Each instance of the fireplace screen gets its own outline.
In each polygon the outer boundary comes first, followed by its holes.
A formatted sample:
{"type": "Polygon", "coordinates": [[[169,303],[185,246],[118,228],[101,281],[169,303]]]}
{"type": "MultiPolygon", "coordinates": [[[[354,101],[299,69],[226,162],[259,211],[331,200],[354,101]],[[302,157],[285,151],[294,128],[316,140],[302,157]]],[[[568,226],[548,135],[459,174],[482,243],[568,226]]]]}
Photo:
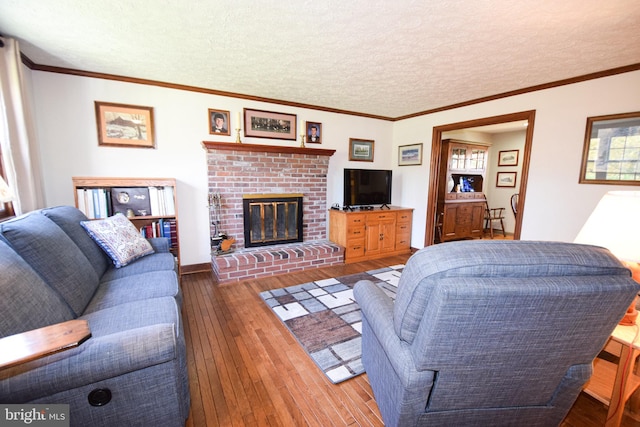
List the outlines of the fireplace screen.
{"type": "Polygon", "coordinates": [[[266,194],[264,195],[247,195],[243,196],[244,227],[245,247],[263,246],[302,241],[302,194],[282,195],[266,194]]]}

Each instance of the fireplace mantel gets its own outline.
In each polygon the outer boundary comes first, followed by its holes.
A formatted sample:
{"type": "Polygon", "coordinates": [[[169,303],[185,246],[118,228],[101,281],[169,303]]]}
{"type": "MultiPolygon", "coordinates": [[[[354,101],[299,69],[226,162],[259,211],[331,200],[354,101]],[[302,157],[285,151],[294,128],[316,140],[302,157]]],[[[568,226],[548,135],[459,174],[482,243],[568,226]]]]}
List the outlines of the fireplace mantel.
{"type": "Polygon", "coordinates": [[[305,147],[279,146],[255,144],[237,143],[206,141],[202,142],[204,148],[208,150],[216,149],[221,150],[231,150],[240,151],[259,152],[282,153],[325,156],[329,157],[333,155],[336,150],[328,149],[321,149],[305,147]]]}

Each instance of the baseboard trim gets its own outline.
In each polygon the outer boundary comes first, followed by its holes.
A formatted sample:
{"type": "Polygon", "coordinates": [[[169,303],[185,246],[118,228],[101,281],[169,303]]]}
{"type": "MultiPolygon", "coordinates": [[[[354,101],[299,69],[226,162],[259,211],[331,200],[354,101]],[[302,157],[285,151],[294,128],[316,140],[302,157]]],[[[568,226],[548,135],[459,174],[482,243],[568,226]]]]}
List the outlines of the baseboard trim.
{"type": "Polygon", "coordinates": [[[202,264],[198,264],[184,265],[180,267],[180,274],[182,275],[199,273],[204,272],[211,272],[212,268],[211,263],[200,263],[202,264]]]}

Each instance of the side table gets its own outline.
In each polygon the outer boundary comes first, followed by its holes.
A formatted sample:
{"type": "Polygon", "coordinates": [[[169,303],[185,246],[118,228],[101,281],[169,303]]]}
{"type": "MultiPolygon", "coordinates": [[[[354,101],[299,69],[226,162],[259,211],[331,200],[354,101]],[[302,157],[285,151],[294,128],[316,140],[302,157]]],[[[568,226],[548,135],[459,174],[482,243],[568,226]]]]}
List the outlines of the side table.
{"type": "Polygon", "coordinates": [[[640,353],[640,316],[634,326],[616,326],[605,348],[606,351],[619,357],[617,364],[601,358],[596,358],[594,362],[594,371],[592,377],[585,386],[584,392],[609,406],[605,423],[606,427],[620,426],[624,412],[624,408],[627,401],[640,385],[640,378],[634,372],[636,359],[640,353]]]}

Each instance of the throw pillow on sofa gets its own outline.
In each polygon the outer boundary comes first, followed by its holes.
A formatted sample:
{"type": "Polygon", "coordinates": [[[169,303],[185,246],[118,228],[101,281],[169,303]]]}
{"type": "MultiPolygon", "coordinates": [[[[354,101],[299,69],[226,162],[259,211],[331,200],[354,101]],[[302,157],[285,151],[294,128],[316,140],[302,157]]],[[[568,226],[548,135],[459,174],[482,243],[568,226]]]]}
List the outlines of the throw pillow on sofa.
{"type": "Polygon", "coordinates": [[[116,268],[123,267],[135,260],[149,254],[154,253],[152,246],[138,231],[134,225],[123,214],[119,213],[111,217],[100,220],[82,221],[81,224],[89,234],[96,242],[109,256],[112,260],[116,268]]]}

